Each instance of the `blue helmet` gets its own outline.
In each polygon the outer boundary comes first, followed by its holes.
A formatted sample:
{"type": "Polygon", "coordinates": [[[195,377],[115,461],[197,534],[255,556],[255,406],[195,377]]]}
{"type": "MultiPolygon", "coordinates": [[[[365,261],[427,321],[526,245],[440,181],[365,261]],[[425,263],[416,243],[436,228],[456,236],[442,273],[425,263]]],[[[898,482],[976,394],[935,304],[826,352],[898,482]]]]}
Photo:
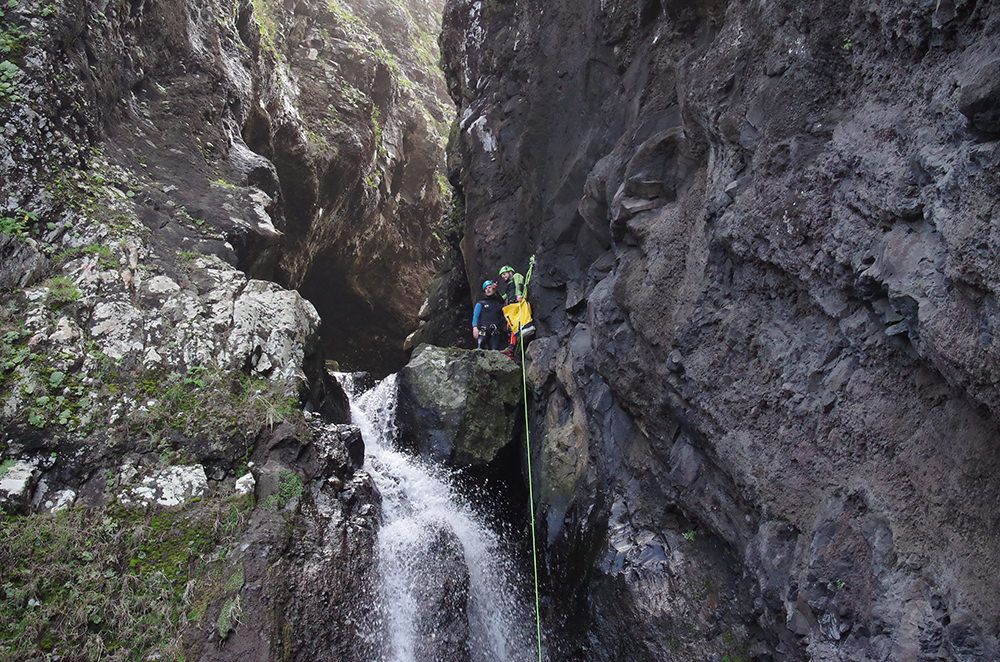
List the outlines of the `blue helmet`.
{"type": "Polygon", "coordinates": [[[490,280],[486,280],[485,282],[484,280],[482,287],[483,291],[485,291],[487,287],[497,284],[494,281],[490,280]]]}

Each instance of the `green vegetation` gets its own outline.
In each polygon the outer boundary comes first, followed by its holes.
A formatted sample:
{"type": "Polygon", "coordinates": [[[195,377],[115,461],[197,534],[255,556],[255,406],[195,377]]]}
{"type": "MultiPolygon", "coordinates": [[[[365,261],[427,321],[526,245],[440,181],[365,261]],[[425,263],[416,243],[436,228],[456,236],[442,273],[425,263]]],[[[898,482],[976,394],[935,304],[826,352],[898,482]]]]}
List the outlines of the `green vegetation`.
{"type": "Polygon", "coordinates": [[[378,106],[373,104],[371,112],[371,125],[377,153],[381,158],[387,158],[387,151],[384,144],[384,136],[383,132],[381,111],[378,106]]]}
{"type": "Polygon", "coordinates": [[[31,349],[20,342],[27,340],[28,335],[22,327],[6,330],[0,337],[0,385],[4,384],[9,373],[31,356],[31,349]]]}
{"type": "Polygon", "coordinates": [[[373,167],[373,169],[367,173],[363,179],[363,185],[366,191],[372,194],[377,193],[382,181],[382,172],[377,167],[373,167]]]}
{"type": "Polygon", "coordinates": [[[103,244],[91,244],[83,246],[66,249],[55,255],[53,260],[58,264],[64,264],[79,257],[88,256],[96,256],[98,264],[102,269],[107,270],[116,268],[120,265],[118,261],[114,256],[111,248],[103,244]]]}
{"type": "Polygon", "coordinates": [[[0,103],[12,103],[25,100],[20,93],[16,80],[21,70],[13,60],[19,55],[23,48],[26,37],[21,28],[11,22],[6,16],[6,11],[17,7],[17,0],[8,0],[0,6],[0,58],[0,103]]]}
{"type": "MultiPolygon", "coordinates": [[[[436,94],[425,85],[414,82],[396,55],[390,51],[381,36],[381,27],[367,15],[358,15],[346,4],[340,0],[328,0],[327,8],[336,21],[340,31],[349,42],[361,48],[388,70],[395,83],[400,89],[413,92],[420,88],[420,94],[423,99],[437,101],[436,94]]],[[[439,68],[436,45],[438,29],[423,29],[424,21],[413,15],[406,3],[399,3],[395,7],[403,16],[407,24],[415,28],[409,45],[414,66],[423,71],[424,75],[417,78],[433,78],[431,73],[439,68]]],[[[442,108],[442,113],[446,114],[448,109],[442,108]]]]}
{"type": "Polygon", "coordinates": [[[842,49],[849,52],[854,49],[854,43],[852,39],[848,37],[843,40],[842,45],[842,49]]]}
{"type": "Polygon", "coordinates": [[[274,9],[271,5],[269,0],[252,0],[255,15],[257,19],[258,27],[262,46],[265,50],[273,55],[275,59],[282,59],[276,45],[281,32],[277,21],[274,15],[274,9]]]}
{"type": "MultiPolygon", "coordinates": [[[[19,320],[0,325],[0,387],[16,380],[16,388],[22,402],[18,412],[27,423],[39,429],[56,424],[69,430],[82,430],[86,428],[94,407],[99,403],[98,395],[107,395],[101,389],[85,384],[84,375],[79,371],[70,368],[78,358],[69,352],[51,354],[35,352],[27,343],[31,335],[19,320]]],[[[84,361],[110,369],[112,362],[91,344],[84,357],[84,361]]]]}
{"type": "Polygon", "coordinates": [[[308,129],[304,132],[309,143],[323,149],[327,149],[331,146],[328,140],[325,136],[308,129]]]}
{"type": "Polygon", "coordinates": [[[68,349],[62,352],[36,351],[27,344],[31,334],[22,324],[23,307],[7,307],[0,319],[0,385],[19,398],[16,417],[37,428],[56,426],[85,436],[100,426],[103,430],[147,438],[152,443],[171,431],[190,438],[199,437],[207,441],[251,439],[266,426],[272,427],[281,422],[303,425],[304,421],[297,396],[288,392],[283,384],[239,372],[196,366],[184,371],[138,371],[119,367],[91,341],[84,341],[84,353],[68,349]],[[107,422],[112,404],[130,403],[125,413],[112,429],[107,422]]]}
{"type": "Polygon", "coordinates": [[[27,422],[38,429],[53,425],[74,429],[80,426],[79,416],[83,413],[87,413],[95,403],[79,376],[55,369],[46,364],[41,356],[32,352],[25,357],[29,362],[31,378],[21,384],[21,394],[25,400],[25,413],[27,422]]]}
{"type": "Polygon", "coordinates": [[[220,638],[224,640],[238,623],[242,613],[239,595],[227,599],[223,605],[216,621],[216,629],[220,638]]]}
{"type": "Polygon", "coordinates": [[[696,531],[692,529],[683,533],[682,536],[686,541],[690,542],[694,542],[696,539],[696,531]]]}
{"type": "Polygon", "coordinates": [[[299,498],[302,495],[304,487],[301,479],[295,472],[288,470],[282,470],[279,474],[279,482],[277,491],[263,500],[262,506],[267,509],[276,511],[283,509],[292,501],[299,498]]]}
{"type": "Polygon", "coordinates": [[[372,102],[366,94],[354,86],[348,83],[343,83],[338,90],[341,96],[348,105],[358,110],[364,109],[372,102]]]}
{"type": "Polygon", "coordinates": [[[215,187],[222,188],[228,190],[237,190],[240,188],[236,185],[223,178],[218,178],[211,180],[210,184],[215,187]]]}
{"type": "MultiPolygon", "coordinates": [[[[46,187],[54,199],[62,201],[66,207],[79,213],[92,222],[111,229],[120,237],[137,232],[149,232],[136,218],[131,200],[135,196],[136,184],[127,180],[124,172],[106,165],[100,152],[94,152],[89,159],[91,166],[85,169],[71,169],[56,172],[46,187]]],[[[56,229],[54,224],[47,229],[56,229]]]]}
{"type": "Polygon", "coordinates": [[[59,275],[49,279],[42,285],[49,290],[48,297],[57,307],[69,304],[79,300],[82,295],[70,278],[59,275]]]}
{"type": "Polygon", "coordinates": [[[17,65],[8,60],[0,60],[0,103],[16,103],[24,100],[24,97],[20,94],[16,79],[21,70],[17,65]]]}
{"type": "Polygon", "coordinates": [[[435,172],[435,177],[441,196],[446,202],[450,202],[452,194],[452,188],[448,179],[444,173],[440,172],[435,172]]]}
{"type": "Polygon", "coordinates": [[[188,437],[203,437],[217,439],[252,436],[265,426],[271,427],[280,422],[303,422],[301,408],[297,397],[286,394],[282,386],[263,378],[251,377],[240,372],[229,372],[197,366],[182,372],[141,372],[136,382],[127,388],[137,388],[146,400],[146,405],[129,417],[126,426],[130,432],[151,436],[170,429],[188,437]]]}
{"type": "Polygon", "coordinates": [[[328,0],[327,6],[329,11],[335,16],[337,20],[343,27],[352,28],[357,31],[361,31],[367,29],[362,22],[351,10],[338,0],[328,0]]]}
{"type": "Polygon", "coordinates": [[[0,55],[7,56],[13,56],[17,54],[22,50],[24,42],[26,38],[21,28],[16,25],[10,24],[6,24],[0,31],[0,55]]]}
{"type": "Polygon", "coordinates": [[[20,209],[16,210],[0,217],[0,233],[20,239],[24,239],[27,237],[31,224],[37,221],[37,215],[31,212],[20,209]]]}
{"type": "Polygon", "coordinates": [[[204,228],[206,224],[205,220],[199,217],[193,217],[184,207],[179,207],[176,212],[177,215],[181,221],[194,228],[200,230],[204,228]]]}
{"type": "Polygon", "coordinates": [[[188,263],[192,262],[203,254],[199,252],[190,250],[182,250],[177,253],[177,257],[180,262],[184,263],[188,263]]]}
{"type": "Polygon", "coordinates": [[[0,659],[99,659],[104,660],[181,659],[180,631],[185,622],[200,622],[211,604],[234,599],[243,586],[242,566],[235,573],[224,555],[245,525],[250,501],[242,499],[205,501],[176,510],[151,514],[114,508],[97,511],[72,510],[54,514],[0,519],[0,559],[4,559],[4,575],[0,585],[4,598],[0,603],[0,659]]]}

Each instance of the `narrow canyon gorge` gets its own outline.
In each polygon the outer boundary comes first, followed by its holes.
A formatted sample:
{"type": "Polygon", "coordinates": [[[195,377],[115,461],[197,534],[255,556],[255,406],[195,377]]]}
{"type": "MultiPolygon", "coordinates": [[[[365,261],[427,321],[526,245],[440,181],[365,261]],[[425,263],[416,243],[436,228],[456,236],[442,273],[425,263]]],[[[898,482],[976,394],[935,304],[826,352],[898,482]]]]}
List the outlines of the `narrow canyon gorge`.
{"type": "Polygon", "coordinates": [[[18,660],[623,661],[998,661],[1000,656],[1000,358],[1000,4],[982,0],[754,0],[9,0],[0,12],[0,660],[18,660]],[[535,259],[527,293],[537,330],[522,356],[472,349],[471,308],[504,264],[524,274],[535,259]],[[532,535],[537,540],[538,632],[533,591],[532,535]]]}

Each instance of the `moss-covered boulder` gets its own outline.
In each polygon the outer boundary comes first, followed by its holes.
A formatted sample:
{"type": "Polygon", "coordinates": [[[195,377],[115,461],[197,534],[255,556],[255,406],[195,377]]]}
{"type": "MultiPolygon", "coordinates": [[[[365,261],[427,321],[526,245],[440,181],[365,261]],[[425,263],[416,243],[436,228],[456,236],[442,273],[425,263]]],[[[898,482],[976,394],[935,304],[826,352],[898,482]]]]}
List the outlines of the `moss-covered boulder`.
{"type": "Polygon", "coordinates": [[[520,367],[499,352],[420,345],[399,375],[399,423],[402,442],[453,466],[483,465],[491,462],[502,448],[512,441],[521,403],[522,389],[520,367]]]}

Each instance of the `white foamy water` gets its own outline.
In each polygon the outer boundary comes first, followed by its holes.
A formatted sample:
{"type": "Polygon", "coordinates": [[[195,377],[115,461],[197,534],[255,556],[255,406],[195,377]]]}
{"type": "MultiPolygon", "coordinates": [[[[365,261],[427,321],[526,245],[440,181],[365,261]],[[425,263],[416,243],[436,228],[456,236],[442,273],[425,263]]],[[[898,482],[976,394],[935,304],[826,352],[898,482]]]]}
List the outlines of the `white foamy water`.
{"type": "Polygon", "coordinates": [[[350,399],[353,423],[360,427],[366,446],[365,470],[372,476],[382,497],[382,523],[377,542],[378,599],[379,622],[373,635],[380,652],[378,659],[385,662],[428,662],[428,657],[443,649],[454,651],[456,643],[442,644],[449,632],[454,632],[446,621],[457,613],[468,621],[468,640],[457,645],[468,650],[468,660],[487,662],[532,660],[533,611],[517,580],[507,543],[455,488],[450,472],[397,448],[396,407],[398,382],[393,374],[364,393],[358,393],[357,380],[351,375],[338,375],[350,399]],[[468,589],[464,605],[453,605],[440,616],[426,613],[436,607],[427,603],[426,595],[447,595],[447,577],[468,575],[468,589]],[[465,568],[453,569],[457,552],[465,568]],[[441,586],[427,586],[436,581],[441,586]]]}

